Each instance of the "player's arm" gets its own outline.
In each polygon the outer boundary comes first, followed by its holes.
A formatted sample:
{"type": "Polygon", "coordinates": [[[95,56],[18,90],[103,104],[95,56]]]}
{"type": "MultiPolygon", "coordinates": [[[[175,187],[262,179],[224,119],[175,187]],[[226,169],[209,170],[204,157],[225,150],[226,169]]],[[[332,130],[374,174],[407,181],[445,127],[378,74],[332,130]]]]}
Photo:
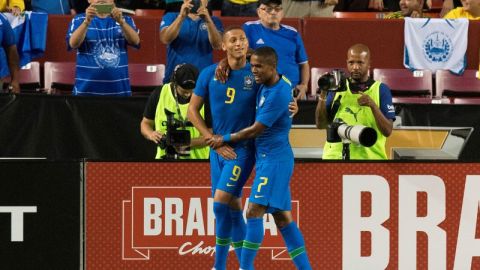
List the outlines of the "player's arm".
{"type": "Polygon", "coordinates": [[[197,96],[194,92],[191,97],[187,113],[188,118],[192,123],[200,132],[205,139],[209,139],[212,135],[211,131],[210,130],[207,126],[204,119],[203,118],[200,113],[200,111],[204,104],[203,98],[201,96],[197,96]]]}
{"type": "Polygon", "coordinates": [[[255,122],[254,124],[235,133],[228,134],[222,135],[215,135],[206,141],[213,149],[225,143],[232,142],[236,142],[249,139],[256,138],[268,127],[259,122],[255,122]]]}

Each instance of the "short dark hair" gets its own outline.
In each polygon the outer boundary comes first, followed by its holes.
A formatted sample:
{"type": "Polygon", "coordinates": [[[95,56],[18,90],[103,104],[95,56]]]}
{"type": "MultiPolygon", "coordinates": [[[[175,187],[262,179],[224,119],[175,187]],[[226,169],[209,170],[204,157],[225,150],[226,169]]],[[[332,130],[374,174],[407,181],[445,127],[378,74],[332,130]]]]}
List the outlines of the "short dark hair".
{"type": "Polygon", "coordinates": [[[258,6],[260,6],[261,4],[268,5],[266,6],[273,4],[278,6],[282,5],[282,0],[259,0],[258,2],[258,6]]]}
{"type": "Polygon", "coordinates": [[[256,49],[253,54],[259,57],[261,57],[265,64],[272,66],[276,68],[277,67],[278,57],[275,50],[271,47],[267,46],[263,46],[256,49]]]}
{"type": "Polygon", "coordinates": [[[237,25],[230,25],[232,26],[228,26],[223,32],[223,33],[222,37],[226,35],[225,34],[233,30],[240,30],[244,32],[244,30],[241,26],[237,25]]]}

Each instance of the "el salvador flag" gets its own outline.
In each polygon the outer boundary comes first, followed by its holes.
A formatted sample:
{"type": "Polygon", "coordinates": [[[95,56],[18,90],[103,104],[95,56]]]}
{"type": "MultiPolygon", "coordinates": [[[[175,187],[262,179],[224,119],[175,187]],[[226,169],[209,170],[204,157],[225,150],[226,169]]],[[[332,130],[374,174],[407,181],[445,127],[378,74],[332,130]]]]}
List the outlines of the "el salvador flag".
{"type": "Polygon", "coordinates": [[[29,63],[34,59],[43,56],[46,47],[46,43],[48,19],[48,14],[44,13],[38,13],[29,11],[25,11],[23,15],[19,16],[15,16],[10,13],[1,13],[9,22],[14,32],[16,40],[17,49],[20,59],[20,66],[23,66],[29,63]]]}
{"type": "Polygon", "coordinates": [[[440,69],[449,70],[454,73],[458,74],[462,74],[466,66],[466,52],[468,41],[468,31],[469,21],[466,19],[440,19],[418,18],[405,18],[405,40],[404,67],[414,70],[423,69],[429,69],[433,72],[440,69]]]}

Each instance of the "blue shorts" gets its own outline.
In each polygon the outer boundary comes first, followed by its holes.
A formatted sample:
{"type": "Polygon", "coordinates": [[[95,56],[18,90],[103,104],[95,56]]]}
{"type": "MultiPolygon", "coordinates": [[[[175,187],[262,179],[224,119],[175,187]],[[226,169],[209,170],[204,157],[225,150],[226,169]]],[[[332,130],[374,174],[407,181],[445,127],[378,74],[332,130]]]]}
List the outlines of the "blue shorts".
{"type": "Polygon", "coordinates": [[[237,156],[236,160],[225,160],[213,150],[210,151],[210,163],[212,187],[212,197],[214,197],[215,191],[218,189],[234,195],[236,197],[241,197],[243,188],[250,175],[255,163],[255,154],[252,147],[239,147],[235,149],[237,156]]]}
{"type": "Polygon", "coordinates": [[[291,211],[291,205],[290,180],[292,176],[294,165],[294,159],[284,161],[256,163],[256,173],[249,201],[258,204],[268,207],[267,212],[272,213],[278,211],[291,211]]]}

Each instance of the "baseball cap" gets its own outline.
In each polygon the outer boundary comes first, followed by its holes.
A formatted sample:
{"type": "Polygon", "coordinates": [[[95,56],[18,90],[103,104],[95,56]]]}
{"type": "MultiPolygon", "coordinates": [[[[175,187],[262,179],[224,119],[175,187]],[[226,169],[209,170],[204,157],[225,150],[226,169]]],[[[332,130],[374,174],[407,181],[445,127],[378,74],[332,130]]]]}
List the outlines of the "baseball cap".
{"type": "Polygon", "coordinates": [[[173,81],[178,85],[185,89],[194,89],[198,78],[199,72],[197,68],[193,65],[192,64],[184,63],[185,64],[180,64],[175,67],[173,75],[173,81]]]}

